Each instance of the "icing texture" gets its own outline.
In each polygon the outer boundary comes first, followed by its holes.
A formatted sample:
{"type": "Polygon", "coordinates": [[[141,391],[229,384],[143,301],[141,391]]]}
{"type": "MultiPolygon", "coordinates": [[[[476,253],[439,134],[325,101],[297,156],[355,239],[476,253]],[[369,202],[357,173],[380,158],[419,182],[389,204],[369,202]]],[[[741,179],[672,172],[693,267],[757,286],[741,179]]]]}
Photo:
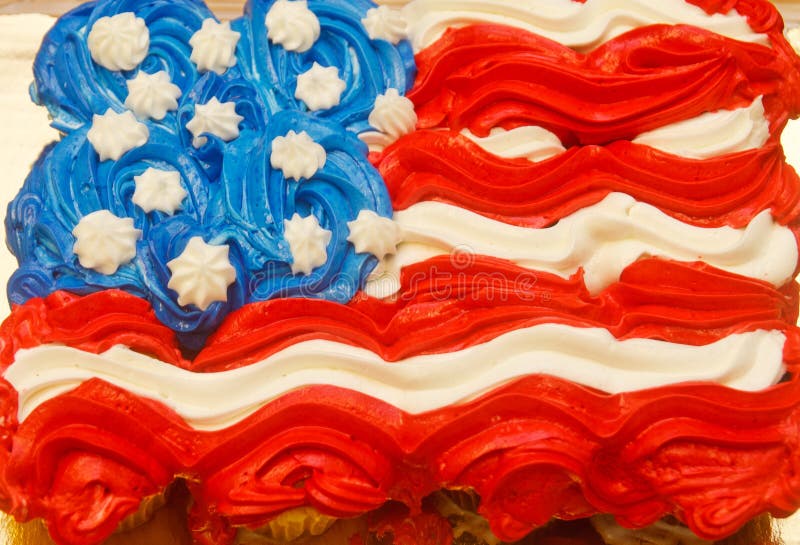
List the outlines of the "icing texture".
{"type": "MultiPolygon", "coordinates": [[[[395,45],[384,40],[371,40],[361,21],[374,4],[368,0],[311,0],[304,2],[317,18],[320,26],[319,36],[307,50],[300,51],[288,50],[283,46],[268,39],[266,18],[273,5],[287,2],[282,0],[249,0],[245,9],[245,17],[241,22],[243,33],[240,51],[244,58],[243,69],[257,82],[269,90],[271,104],[280,109],[307,109],[302,99],[295,97],[298,76],[308,72],[316,62],[325,67],[335,67],[338,71],[338,78],[344,82],[344,89],[338,105],[313,111],[314,116],[335,121],[351,132],[359,133],[369,130],[368,118],[377,96],[392,88],[405,92],[412,85],[415,72],[413,53],[407,40],[395,45]]],[[[288,2],[295,5],[302,2],[288,2]]]]}
{"type": "Polygon", "coordinates": [[[6,217],[7,242],[20,264],[8,287],[13,313],[0,327],[0,505],[22,520],[42,516],[58,544],[99,544],[146,498],[185,476],[193,498],[189,521],[198,544],[230,545],[241,527],[257,530],[291,509],[313,508],[326,517],[355,517],[372,511],[375,528],[420,545],[446,544],[452,532],[448,521],[423,509],[425,497],[441,488],[472,489],[481,496],[478,510],[499,540],[515,541],[555,517],[568,520],[606,513],[626,527],[642,527],[671,514],[703,539],[722,539],[759,513],[786,514],[800,505],[800,377],[797,272],[800,178],[785,162],[779,139],[787,120],[800,114],[800,60],[786,41],[776,9],[767,0],[666,0],[662,3],[552,0],[548,8],[522,9],[510,0],[412,0],[378,8],[368,0],[249,0],[241,18],[220,26],[200,0],[100,0],[66,14],[46,37],[34,67],[33,99],[48,108],[64,137],[43,152],[6,217]],[[141,64],[113,72],[93,60],[87,38],[97,20],[120,16],[144,20],[150,40],[141,64]],[[125,143],[93,144],[92,120],[107,113],[136,122],[125,143]],[[106,224],[123,234],[119,243],[94,252],[106,224]],[[407,516],[379,510],[389,499],[408,508],[407,516]]]}

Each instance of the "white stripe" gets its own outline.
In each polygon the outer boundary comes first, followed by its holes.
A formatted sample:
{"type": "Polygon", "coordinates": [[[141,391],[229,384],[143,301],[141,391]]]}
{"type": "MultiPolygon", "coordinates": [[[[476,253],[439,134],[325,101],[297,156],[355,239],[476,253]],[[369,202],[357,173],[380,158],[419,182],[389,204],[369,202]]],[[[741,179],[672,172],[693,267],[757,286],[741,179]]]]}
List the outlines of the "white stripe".
{"type": "Polygon", "coordinates": [[[686,24],[696,26],[736,40],[770,45],[768,35],[754,32],[744,17],[734,10],[726,14],[708,14],[701,8],[681,0],[589,0],[584,3],[566,0],[411,0],[402,9],[408,22],[409,34],[414,50],[418,52],[434,43],[448,29],[483,23],[502,24],[523,29],[581,51],[589,50],[632,29],[653,24],[686,24]]]}
{"type": "Polygon", "coordinates": [[[784,334],[772,330],[732,335],[707,346],[691,346],[646,339],[616,340],[606,329],[585,329],[556,324],[545,324],[510,332],[480,345],[452,353],[419,356],[389,364],[370,351],[330,341],[319,340],[297,343],[262,361],[234,370],[216,373],[192,373],[119,346],[98,355],[59,345],[50,345],[16,352],[16,360],[3,375],[19,393],[19,417],[21,422],[41,404],[96,377],[128,391],[166,404],[197,430],[215,430],[231,426],[283,394],[304,386],[327,384],[358,391],[415,414],[466,401],[514,379],[540,373],[557,376],[607,392],[617,393],[689,381],[712,381],[745,391],[757,391],[778,382],[784,371],[783,358],[784,334]]]}
{"type": "Polygon", "coordinates": [[[587,289],[592,293],[597,293],[617,280],[624,269],[639,259],[654,256],[685,262],[702,261],[722,270],[782,286],[792,278],[798,258],[797,242],[791,230],[776,223],[767,209],[756,216],[745,229],[735,229],[730,227],[704,228],[681,222],[650,205],[638,202],[631,196],[613,192],[601,202],[578,211],[549,228],[535,229],[510,225],[449,204],[431,201],[418,203],[405,210],[396,212],[394,218],[402,231],[403,239],[395,255],[388,258],[368,281],[366,291],[376,296],[384,296],[398,291],[401,268],[441,255],[456,255],[463,259],[464,254],[484,255],[509,260],[524,268],[552,273],[567,278],[583,267],[587,289]]]}
{"type": "MultiPolygon", "coordinates": [[[[641,134],[631,141],[637,144],[646,145],[667,153],[689,159],[709,159],[732,153],[758,149],[769,140],[769,122],[765,114],[762,97],[758,97],[751,105],[742,108],[704,113],[699,116],[667,125],[641,134]]],[[[463,129],[461,133],[484,150],[498,157],[510,159],[524,158],[534,162],[542,161],[565,152],[565,148],[555,134],[539,126],[523,126],[508,131],[499,127],[492,129],[487,137],[477,137],[468,129],[463,129]]]]}

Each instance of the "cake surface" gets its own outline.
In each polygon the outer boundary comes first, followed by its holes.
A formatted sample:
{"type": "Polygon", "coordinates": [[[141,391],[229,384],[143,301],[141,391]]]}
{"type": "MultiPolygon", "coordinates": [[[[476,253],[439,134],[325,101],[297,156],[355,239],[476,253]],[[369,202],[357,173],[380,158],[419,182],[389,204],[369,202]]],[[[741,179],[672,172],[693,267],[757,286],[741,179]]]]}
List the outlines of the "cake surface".
{"type": "Polygon", "coordinates": [[[505,1],[412,0],[403,9],[342,0],[250,2],[243,18],[221,25],[200,1],[109,1],[86,5],[62,17],[45,39],[34,67],[33,99],[47,108],[63,138],[44,152],[7,214],[7,239],[20,265],[8,285],[14,312],[0,330],[2,373],[0,488],[3,509],[21,519],[42,517],[57,543],[96,544],[177,478],[186,479],[193,501],[189,520],[200,543],[224,543],[306,508],[317,524],[372,513],[373,531],[437,544],[457,533],[436,501],[440,490],[472,491],[494,537],[512,542],[555,519],[572,520],[608,513],[624,526],[641,527],[673,515],[704,540],[721,539],[763,512],[786,515],[798,508],[797,284],[798,177],[785,162],[779,136],[788,119],[799,114],[798,58],[784,38],[781,18],[768,2],[627,2],[544,0],[525,10],[505,1]]]}

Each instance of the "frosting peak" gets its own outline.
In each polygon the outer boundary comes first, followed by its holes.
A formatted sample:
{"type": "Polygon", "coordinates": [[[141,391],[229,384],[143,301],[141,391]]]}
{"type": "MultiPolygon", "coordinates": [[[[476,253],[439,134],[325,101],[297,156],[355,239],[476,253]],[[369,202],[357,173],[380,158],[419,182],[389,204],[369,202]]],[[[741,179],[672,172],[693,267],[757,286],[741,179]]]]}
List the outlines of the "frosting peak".
{"type": "Polygon", "coordinates": [[[136,120],[132,112],[128,111],[121,113],[117,113],[110,109],[105,114],[93,116],[93,123],[86,136],[97,152],[101,161],[112,160],[119,160],[124,154],[133,149],[145,145],[149,137],[149,130],[146,125],[136,120]]]}
{"type": "Polygon", "coordinates": [[[367,11],[366,17],[362,19],[362,23],[367,31],[370,39],[383,39],[395,45],[407,37],[407,23],[401,11],[388,7],[390,6],[382,5],[367,11]]]}
{"type": "Polygon", "coordinates": [[[127,81],[128,95],[124,105],[134,112],[136,116],[143,119],[150,118],[156,120],[162,120],[168,112],[178,109],[178,100],[182,94],[181,88],[172,83],[169,75],[165,70],[152,74],[140,71],[136,77],[127,81]]]}
{"type": "Polygon", "coordinates": [[[320,37],[321,29],[319,19],[309,8],[307,0],[277,0],[270,9],[266,17],[266,24],[268,31],[268,38],[275,43],[283,46],[286,50],[301,53],[309,50],[320,37]]]}
{"type": "Polygon", "coordinates": [[[206,144],[207,139],[203,134],[211,134],[218,137],[224,141],[231,141],[239,136],[239,125],[245,118],[236,113],[236,102],[221,103],[218,98],[213,97],[205,104],[196,104],[195,109],[195,117],[185,126],[193,135],[193,146],[199,148],[206,144]]]}
{"type": "Polygon", "coordinates": [[[89,50],[94,61],[111,71],[132,70],[138,66],[147,56],[150,44],[150,34],[145,22],[130,11],[112,16],[101,17],[94,23],[87,39],[89,50]]]}
{"type": "Polygon", "coordinates": [[[304,130],[299,133],[291,130],[284,136],[278,136],[272,142],[272,150],[270,158],[272,168],[281,170],[286,179],[293,179],[297,181],[313,177],[317,171],[325,166],[327,159],[327,155],[324,148],[313,140],[304,130]]]}
{"type": "Polygon", "coordinates": [[[82,218],[72,232],[75,239],[73,250],[82,266],[88,269],[92,269],[104,275],[110,275],[115,274],[119,267],[130,262],[136,256],[136,242],[141,236],[141,231],[134,228],[133,218],[121,218],[106,210],[101,210],[88,214],[82,218]]]}
{"type": "Polygon", "coordinates": [[[313,215],[302,217],[296,213],[290,219],[284,221],[285,232],[284,236],[289,245],[293,260],[291,267],[293,274],[310,274],[314,269],[323,265],[327,262],[327,247],[332,237],[332,232],[321,227],[317,218],[313,215]]]}
{"type": "Polygon", "coordinates": [[[240,33],[231,30],[230,22],[219,23],[211,18],[207,18],[203,23],[202,27],[192,37],[189,42],[192,48],[191,60],[196,64],[199,71],[204,72],[211,71],[221,75],[229,68],[235,65],[237,61],[236,54],[236,48],[240,38],[240,33]]]}
{"type": "Polygon", "coordinates": [[[303,101],[310,111],[324,110],[339,105],[341,96],[346,87],[345,82],[339,78],[338,69],[334,66],[324,67],[315,61],[310,69],[297,77],[297,84],[295,97],[303,101]]]}
{"type": "Polygon", "coordinates": [[[227,245],[220,246],[208,244],[199,236],[190,239],[183,252],[176,258],[166,263],[172,274],[167,286],[178,293],[178,303],[183,306],[194,305],[204,312],[214,302],[227,302],[227,289],[236,279],[236,272],[229,260],[229,249],[227,245]]]}

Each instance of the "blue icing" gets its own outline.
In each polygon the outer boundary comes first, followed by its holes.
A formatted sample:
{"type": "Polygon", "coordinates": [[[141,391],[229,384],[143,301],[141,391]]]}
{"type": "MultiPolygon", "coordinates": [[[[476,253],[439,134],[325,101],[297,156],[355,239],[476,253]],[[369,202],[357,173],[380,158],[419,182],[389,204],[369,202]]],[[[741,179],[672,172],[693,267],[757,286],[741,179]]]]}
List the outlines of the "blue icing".
{"type": "Polygon", "coordinates": [[[285,50],[281,45],[272,43],[267,37],[266,16],[275,0],[250,0],[245,9],[245,19],[236,22],[236,28],[242,35],[239,47],[241,69],[251,72],[253,78],[271,91],[276,105],[282,109],[307,110],[305,104],[294,97],[297,76],[309,70],[315,61],[324,66],[335,66],[346,86],[339,105],[330,109],[313,112],[314,116],[337,121],[353,132],[359,133],[370,130],[367,119],[373,107],[376,96],[393,87],[403,94],[412,86],[416,70],[412,48],[406,40],[396,46],[384,40],[370,40],[360,21],[375,4],[367,0],[308,0],[308,7],[319,19],[321,30],[320,37],[308,51],[301,53],[285,50]]]}
{"type": "Polygon", "coordinates": [[[191,89],[199,76],[195,65],[190,59],[192,49],[188,41],[202,25],[203,20],[214,17],[203,2],[192,0],[110,0],[85,4],[62,16],[46,36],[34,63],[34,83],[30,91],[34,102],[47,107],[53,119],[53,126],[62,131],[73,130],[90,121],[94,113],[103,114],[109,107],[122,112],[128,94],[126,80],[134,77],[140,69],[151,74],[165,69],[173,81],[184,93],[191,89]],[[87,36],[98,18],[132,11],[146,22],[150,35],[150,47],[148,55],[137,69],[126,72],[113,72],[93,62],[87,43],[87,36]]]}
{"type": "Polygon", "coordinates": [[[211,13],[201,2],[193,0],[103,0],[81,6],[63,17],[47,35],[35,63],[32,96],[52,113],[53,125],[66,133],[61,141],[46,148],[9,209],[6,220],[7,242],[20,263],[8,286],[9,300],[17,305],[60,289],[83,294],[116,287],[149,300],[160,320],[175,331],[186,348],[197,349],[230,312],[246,304],[278,297],[311,297],[346,303],[361,288],[378,261],[371,254],[355,254],[346,225],[366,209],[391,218],[391,201],[381,177],[367,159],[367,148],[355,135],[368,129],[367,119],[377,95],[392,87],[404,92],[410,87],[415,71],[410,45],[369,39],[360,21],[374,4],[365,0],[310,0],[308,5],[321,21],[322,35],[309,51],[302,53],[289,52],[268,40],[264,21],[272,1],[250,1],[245,16],[231,24],[242,35],[237,52],[237,65],[222,74],[199,74],[190,59],[189,39],[211,13]],[[145,145],[125,153],[119,161],[101,161],[86,137],[93,115],[111,108],[122,112],[127,94],[126,80],[142,70],[152,73],[165,68],[182,91],[178,109],[160,122],[146,121],[151,136],[145,145]],[[217,246],[226,243],[237,280],[229,286],[226,301],[212,303],[206,310],[177,304],[178,294],[168,287],[171,274],[167,264],[182,253],[190,239],[196,235],[217,246]],[[71,232],[83,216],[105,209],[120,217],[130,217],[142,232],[135,259],[110,276],[82,267],[73,251],[75,239],[71,232]],[[150,53],[140,67],[129,72],[111,72],[92,62],[85,39],[97,18],[129,11],[146,20],[151,35],[150,53]],[[327,151],[326,165],[308,180],[288,180],[269,163],[273,139],[291,131],[307,133],[327,151]],[[296,214],[316,217],[321,227],[331,232],[326,262],[307,275],[291,273],[292,255],[284,234],[284,221],[296,214]],[[179,172],[188,195],[175,215],[144,211],[133,204],[134,178],[150,167],[179,172]],[[296,77],[316,63],[337,67],[347,86],[340,105],[329,110],[311,113],[294,96],[296,77]],[[194,116],[195,107],[215,97],[221,102],[234,102],[242,119],[239,136],[228,143],[209,133],[206,144],[196,149],[186,125],[194,116]]]}

